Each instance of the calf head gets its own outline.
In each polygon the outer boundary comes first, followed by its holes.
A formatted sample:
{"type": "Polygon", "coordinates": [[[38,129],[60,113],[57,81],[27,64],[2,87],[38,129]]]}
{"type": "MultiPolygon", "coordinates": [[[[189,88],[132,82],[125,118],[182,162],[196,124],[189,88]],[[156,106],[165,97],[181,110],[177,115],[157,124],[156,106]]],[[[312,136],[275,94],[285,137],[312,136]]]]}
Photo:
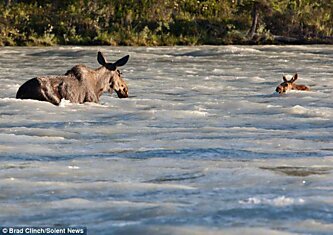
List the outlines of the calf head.
{"type": "Polygon", "coordinates": [[[106,78],[105,85],[106,85],[105,89],[111,93],[113,89],[117,94],[119,98],[127,98],[128,96],[128,88],[125,82],[122,78],[121,74],[123,74],[119,71],[118,67],[122,66],[126,64],[129,58],[129,55],[127,55],[113,63],[108,63],[101,52],[98,52],[97,61],[98,59],[99,64],[106,68],[107,70],[106,74],[104,74],[105,80],[106,78]]]}
{"type": "Polygon", "coordinates": [[[293,87],[295,87],[295,83],[294,83],[298,78],[298,74],[295,74],[289,81],[287,79],[284,75],[283,77],[283,81],[278,87],[277,85],[276,92],[280,93],[284,93],[290,90],[296,89],[293,87]]]}

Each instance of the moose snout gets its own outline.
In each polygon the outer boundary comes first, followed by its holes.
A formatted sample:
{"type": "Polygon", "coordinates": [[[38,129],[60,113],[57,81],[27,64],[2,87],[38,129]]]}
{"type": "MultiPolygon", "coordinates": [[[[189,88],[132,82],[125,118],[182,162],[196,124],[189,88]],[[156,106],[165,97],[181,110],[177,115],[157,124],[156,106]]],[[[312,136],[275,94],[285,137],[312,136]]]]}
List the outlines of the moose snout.
{"type": "Polygon", "coordinates": [[[281,94],[283,92],[283,88],[280,86],[278,86],[275,91],[281,94]]]}
{"type": "Polygon", "coordinates": [[[128,93],[124,94],[118,95],[119,98],[128,98],[128,93]]]}
{"type": "Polygon", "coordinates": [[[124,89],[125,90],[122,90],[116,91],[119,98],[128,98],[128,91],[124,89]]]}

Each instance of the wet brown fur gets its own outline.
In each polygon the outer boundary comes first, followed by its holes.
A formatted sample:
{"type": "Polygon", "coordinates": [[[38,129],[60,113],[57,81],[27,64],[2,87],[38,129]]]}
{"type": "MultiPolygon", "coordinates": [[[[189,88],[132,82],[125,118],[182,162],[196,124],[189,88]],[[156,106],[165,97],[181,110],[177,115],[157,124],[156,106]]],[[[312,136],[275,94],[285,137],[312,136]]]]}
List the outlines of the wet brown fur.
{"type": "Polygon", "coordinates": [[[284,93],[290,90],[297,90],[308,91],[311,89],[305,85],[299,85],[295,84],[295,82],[298,78],[298,74],[296,73],[289,81],[287,79],[284,75],[283,78],[284,83],[283,81],[276,89],[276,92],[281,93],[279,94],[284,93]]]}
{"type": "Polygon", "coordinates": [[[105,91],[110,93],[115,90],[119,98],[124,98],[128,97],[128,89],[126,84],[123,80],[120,71],[116,68],[124,65],[127,63],[129,56],[125,56],[114,63],[107,63],[103,55],[99,51],[97,60],[102,66],[96,69],[91,69],[84,65],[76,65],[65,73],[65,75],[36,77],[25,82],[18,90],[15,98],[22,99],[32,99],[49,102],[58,106],[62,98],[75,103],[93,102],[98,103],[100,97],[105,91]]]}

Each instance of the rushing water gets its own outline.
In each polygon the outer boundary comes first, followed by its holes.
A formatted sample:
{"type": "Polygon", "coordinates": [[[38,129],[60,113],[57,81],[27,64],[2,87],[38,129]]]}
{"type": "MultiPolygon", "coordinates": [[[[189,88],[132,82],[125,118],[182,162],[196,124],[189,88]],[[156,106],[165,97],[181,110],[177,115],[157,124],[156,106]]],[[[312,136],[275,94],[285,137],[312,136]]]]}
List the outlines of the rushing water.
{"type": "Polygon", "coordinates": [[[200,47],[159,47],[155,48],[113,47],[0,48],[0,225],[55,226],[78,225],[87,227],[89,234],[286,234],[294,233],[309,234],[333,234],[333,46],[230,46],[216,47],[204,46],[200,47]],[[17,89],[26,80],[39,75],[63,74],[75,64],[85,64],[97,68],[96,54],[99,49],[111,62],[129,53],[130,61],[121,69],[129,87],[130,99],[119,99],[114,95],[103,95],[100,104],[72,104],[64,101],[60,107],[44,102],[14,99],[17,89]],[[299,72],[298,83],[310,86],[311,92],[291,92],[281,96],[274,93],[275,88],[282,80],[283,75],[290,75],[299,72]]]}

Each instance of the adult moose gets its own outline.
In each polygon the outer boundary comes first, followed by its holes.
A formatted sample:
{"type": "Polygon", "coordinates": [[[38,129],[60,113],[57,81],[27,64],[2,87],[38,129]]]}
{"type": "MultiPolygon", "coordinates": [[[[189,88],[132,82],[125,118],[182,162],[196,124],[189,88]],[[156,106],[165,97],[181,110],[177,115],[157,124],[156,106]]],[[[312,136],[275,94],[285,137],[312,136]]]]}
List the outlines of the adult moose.
{"type": "Polygon", "coordinates": [[[310,89],[310,88],[304,85],[301,85],[295,84],[295,82],[298,78],[298,74],[296,73],[289,81],[287,79],[284,75],[283,78],[283,82],[276,88],[276,92],[280,93],[278,94],[284,93],[290,90],[298,90],[309,91],[310,89]]]}
{"type": "Polygon", "coordinates": [[[65,75],[35,77],[25,82],[17,91],[16,98],[21,99],[32,99],[49,102],[55,105],[59,105],[61,99],[66,99],[73,103],[93,102],[98,103],[101,95],[105,92],[111,93],[114,89],[120,99],[128,97],[128,88],[121,76],[121,72],[117,68],[126,64],[129,58],[129,55],[125,56],[113,63],[108,63],[101,52],[98,52],[97,59],[98,63],[103,66],[96,69],[91,69],[84,65],[77,65],[67,71],[65,75]]]}

